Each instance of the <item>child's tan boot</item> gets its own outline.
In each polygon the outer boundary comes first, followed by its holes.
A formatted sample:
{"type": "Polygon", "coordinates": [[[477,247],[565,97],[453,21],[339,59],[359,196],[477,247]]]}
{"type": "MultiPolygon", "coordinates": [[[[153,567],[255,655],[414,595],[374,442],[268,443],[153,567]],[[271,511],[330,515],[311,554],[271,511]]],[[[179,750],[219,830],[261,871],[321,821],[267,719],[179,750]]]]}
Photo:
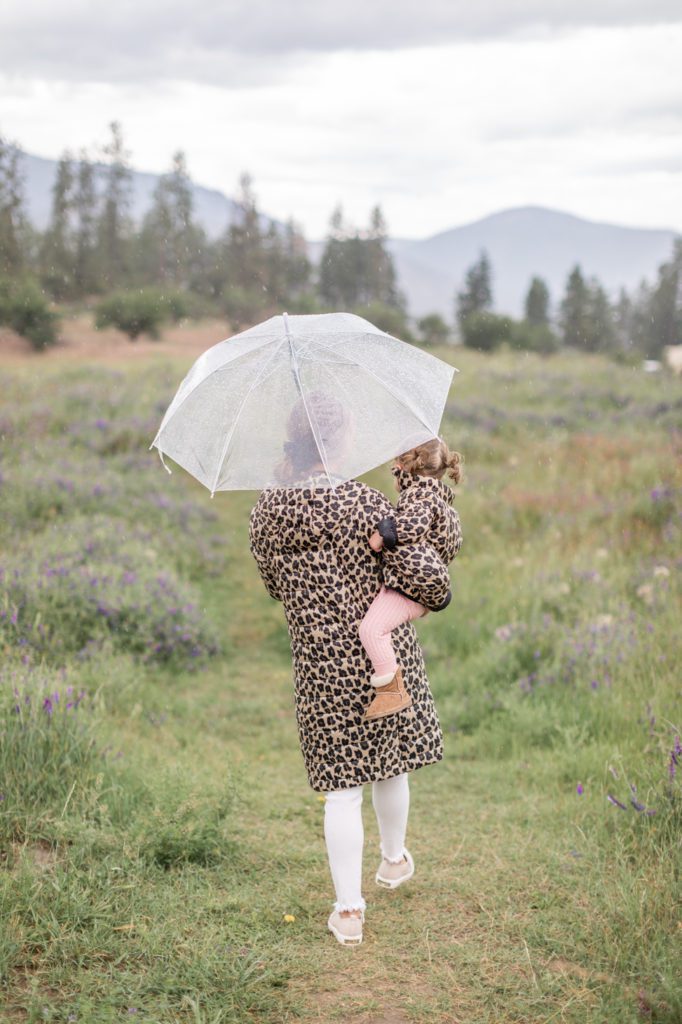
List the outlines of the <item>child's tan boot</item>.
{"type": "Polygon", "coordinates": [[[401,669],[397,668],[393,676],[373,677],[372,682],[376,689],[376,695],[364,715],[364,720],[371,720],[389,716],[411,706],[412,700],[404,685],[401,669]]]}

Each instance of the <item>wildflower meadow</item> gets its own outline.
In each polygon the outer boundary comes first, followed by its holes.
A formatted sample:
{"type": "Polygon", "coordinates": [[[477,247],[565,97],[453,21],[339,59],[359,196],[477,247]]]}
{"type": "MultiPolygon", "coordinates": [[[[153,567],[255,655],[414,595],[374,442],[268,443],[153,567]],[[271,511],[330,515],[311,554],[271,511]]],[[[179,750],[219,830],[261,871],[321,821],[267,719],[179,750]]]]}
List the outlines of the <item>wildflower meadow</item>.
{"type": "MultiPolygon", "coordinates": [[[[518,1024],[608,1022],[674,1024],[682,1019],[680,844],[682,820],[682,714],[680,582],[682,563],[682,383],[668,375],[573,352],[547,357],[500,351],[491,356],[447,347],[438,353],[458,365],[442,433],[465,457],[465,479],[456,496],[465,542],[453,569],[453,603],[417,626],[445,737],[445,759],[413,775],[409,844],[418,867],[413,882],[393,893],[376,890],[377,828],[366,806],[366,936],[359,950],[342,949],[325,931],[332,893],[322,834],[323,801],[307,785],[297,740],[288,642],[282,609],[266,595],[248,551],[247,522],[254,493],[208,494],[177,467],[169,477],[148,445],[189,361],[162,353],[111,363],[61,361],[57,352],[4,366],[0,405],[0,1020],[11,1022],[202,1024],[352,1021],[364,1024],[518,1024]]],[[[393,496],[388,468],[369,474],[368,481],[393,496]]]]}

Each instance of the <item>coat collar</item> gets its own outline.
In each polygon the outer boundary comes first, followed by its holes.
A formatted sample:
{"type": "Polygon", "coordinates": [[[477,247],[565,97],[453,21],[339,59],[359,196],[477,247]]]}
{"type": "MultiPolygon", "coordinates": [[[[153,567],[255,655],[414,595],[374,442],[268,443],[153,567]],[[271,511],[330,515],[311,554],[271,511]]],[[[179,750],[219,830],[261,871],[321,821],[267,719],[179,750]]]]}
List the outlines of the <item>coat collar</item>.
{"type": "Polygon", "coordinates": [[[396,466],[392,466],[392,472],[397,482],[398,489],[401,493],[409,488],[412,488],[436,495],[449,504],[453,503],[454,495],[452,489],[441,480],[431,477],[412,474],[396,466]]]}

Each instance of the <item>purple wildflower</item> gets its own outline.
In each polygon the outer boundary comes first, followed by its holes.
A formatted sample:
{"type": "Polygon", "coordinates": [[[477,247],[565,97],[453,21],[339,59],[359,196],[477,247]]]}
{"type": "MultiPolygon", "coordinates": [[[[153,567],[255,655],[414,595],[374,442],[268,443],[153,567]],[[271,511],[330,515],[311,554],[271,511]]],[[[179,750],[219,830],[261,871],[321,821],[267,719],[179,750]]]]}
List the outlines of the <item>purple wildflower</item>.
{"type": "Polygon", "coordinates": [[[610,803],[619,808],[623,810],[627,810],[627,807],[617,799],[609,793],[607,795],[607,799],[610,803]]]}
{"type": "Polygon", "coordinates": [[[582,784],[583,783],[578,782],[576,787],[576,791],[577,795],[581,796],[584,792],[584,788],[582,784]]]}
{"type": "Polygon", "coordinates": [[[680,757],[682,754],[682,746],[679,735],[676,734],[673,749],[671,750],[668,768],[669,777],[671,782],[673,782],[675,778],[677,768],[680,762],[680,757]]]}
{"type": "Polygon", "coordinates": [[[43,702],[42,706],[49,718],[53,711],[53,706],[52,702],[49,697],[46,697],[43,702]]]}

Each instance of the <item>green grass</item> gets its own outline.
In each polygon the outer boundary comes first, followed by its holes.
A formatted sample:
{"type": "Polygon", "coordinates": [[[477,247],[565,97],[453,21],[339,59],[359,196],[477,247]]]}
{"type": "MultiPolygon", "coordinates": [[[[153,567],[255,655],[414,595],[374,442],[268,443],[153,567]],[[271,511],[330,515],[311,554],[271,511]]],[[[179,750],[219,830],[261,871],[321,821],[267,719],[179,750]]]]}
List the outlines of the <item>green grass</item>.
{"type": "MultiPolygon", "coordinates": [[[[15,567],[20,552],[48,550],[69,535],[68,551],[112,532],[111,572],[142,556],[193,590],[207,635],[219,637],[219,651],[191,664],[139,652],[138,631],[94,629],[84,612],[79,622],[92,637],[79,652],[57,635],[66,618],[63,603],[42,602],[40,609],[62,609],[47,633],[5,631],[0,720],[0,1014],[2,1020],[209,1024],[348,1021],[370,1024],[503,1024],[611,1022],[672,1024],[682,1019],[680,857],[682,766],[672,783],[667,768],[680,721],[679,571],[682,483],[679,472],[681,389],[679,382],[591,358],[457,354],[459,368],[443,433],[466,457],[467,478],[457,498],[466,541],[453,570],[454,602],[444,614],[429,616],[418,628],[447,743],[444,761],[413,774],[409,844],[418,868],[413,882],[392,894],[373,886],[379,842],[368,790],[365,798],[367,919],[363,946],[342,950],[324,928],[333,897],[322,834],[323,802],[308,786],[297,742],[288,644],[281,608],[267,597],[247,550],[247,517],[253,494],[220,494],[213,500],[179,470],[167,478],[148,446],[163,407],[187,366],[157,360],[115,372],[96,367],[13,370],[0,413],[5,438],[0,495],[4,565],[15,567]],[[68,685],[86,694],[75,715],[62,710],[68,685]],[[58,690],[61,713],[45,717],[42,700],[58,690]],[[34,701],[19,722],[14,687],[34,701]]],[[[390,492],[390,475],[382,469],[368,479],[390,492]]],[[[27,594],[39,591],[36,567],[27,594]]]]}

